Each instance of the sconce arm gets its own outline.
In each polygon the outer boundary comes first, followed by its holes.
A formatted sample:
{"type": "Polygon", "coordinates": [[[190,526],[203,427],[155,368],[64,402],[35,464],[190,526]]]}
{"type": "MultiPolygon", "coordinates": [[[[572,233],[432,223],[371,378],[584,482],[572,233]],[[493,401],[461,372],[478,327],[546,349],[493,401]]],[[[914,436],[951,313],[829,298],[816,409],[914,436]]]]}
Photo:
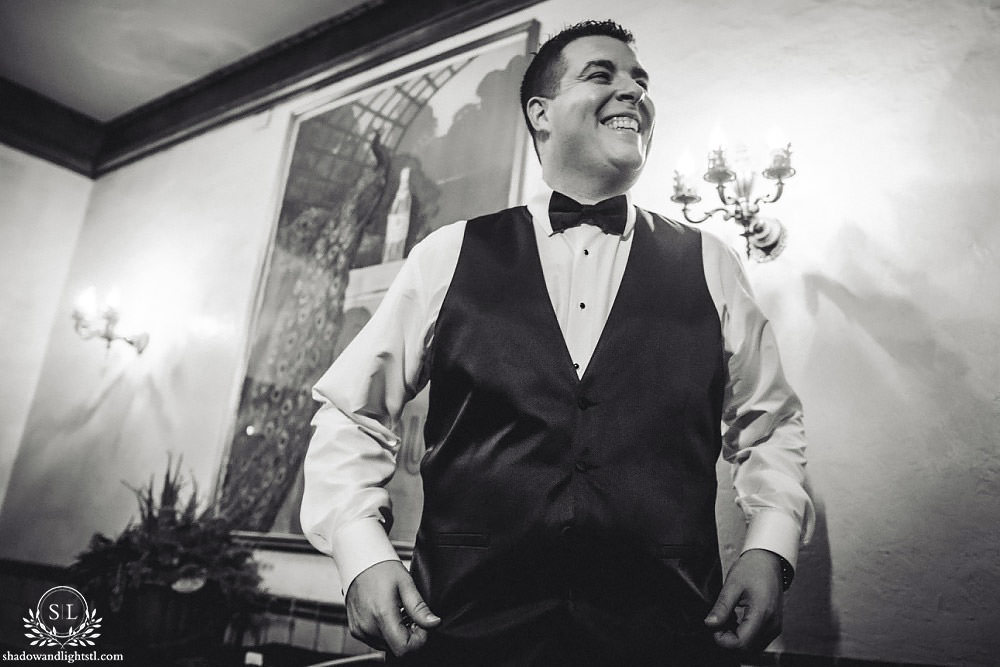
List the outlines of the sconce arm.
{"type": "Polygon", "coordinates": [[[717,213],[723,213],[724,219],[728,219],[732,217],[732,213],[727,209],[723,207],[716,208],[706,212],[703,216],[698,219],[694,219],[690,216],[688,207],[686,205],[682,207],[682,214],[687,221],[693,224],[699,224],[705,222],[717,213]]]}
{"type": "Polygon", "coordinates": [[[142,354],[142,353],[148,344],[149,340],[149,334],[144,332],[139,334],[127,336],[121,336],[120,338],[135,348],[138,354],[142,354]]]}
{"type": "Polygon", "coordinates": [[[149,334],[145,332],[129,335],[122,335],[115,332],[118,317],[116,312],[109,318],[107,313],[103,314],[99,326],[95,326],[95,322],[79,312],[73,312],[74,332],[83,340],[99,338],[105,341],[107,347],[110,348],[112,342],[116,340],[122,340],[135,348],[138,354],[142,353],[149,343],[149,334]]]}
{"type": "Polygon", "coordinates": [[[729,205],[734,205],[738,203],[738,199],[730,195],[726,192],[724,183],[718,183],[716,187],[717,192],[720,199],[724,204],[729,205]]]}
{"type": "Polygon", "coordinates": [[[759,203],[772,203],[778,201],[781,197],[783,193],[784,183],[782,179],[778,178],[776,183],[776,187],[773,193],[763,196],[757,198],[754,203],[755,208],[759,203]]]}
{"type": "Polygon", "coordinates": [[[103,328],[94,327],[87,319],[74,314],[74,330],[82,339],[87,340],[96,337],[102,336],[104,332],[103,328]]]}

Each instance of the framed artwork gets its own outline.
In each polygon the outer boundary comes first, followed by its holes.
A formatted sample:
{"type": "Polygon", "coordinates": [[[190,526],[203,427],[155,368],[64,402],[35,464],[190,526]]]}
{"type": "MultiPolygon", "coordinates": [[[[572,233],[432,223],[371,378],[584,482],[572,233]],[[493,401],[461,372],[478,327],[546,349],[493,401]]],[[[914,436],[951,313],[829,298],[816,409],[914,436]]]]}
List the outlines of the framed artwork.
{"type": "MultiPolygon", "coordinates": [[[[310,421],[318,406],[311,398],[311,387],[371,316],[413,245],[439,226],[518,204],[528,138],[517,99],[520,82],[538,36],[538,23],[530,22],[415,64],[309,108],[294,116],[282,197],[271,246],[260,281],[250,349],[231,441],[220,475],[219,508],[235,521],[243,536],[274,548],[308,549],[297,517],[302,493],[302,463],[312,431],[310,421]]],[[[423,448],[426,390],[406,407],[398,428],[403,443],[389,488],[395,520],[390,536],[404,555],[415,539],[422,503],[419,469],[423,448]]]]}

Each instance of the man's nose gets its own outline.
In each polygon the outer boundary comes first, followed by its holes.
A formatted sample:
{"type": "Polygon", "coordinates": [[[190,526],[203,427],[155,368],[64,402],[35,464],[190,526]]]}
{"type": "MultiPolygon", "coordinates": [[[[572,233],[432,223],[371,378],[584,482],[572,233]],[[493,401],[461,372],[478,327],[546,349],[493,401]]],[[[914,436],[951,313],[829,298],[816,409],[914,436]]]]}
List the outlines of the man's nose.
{"type": "Polygon", "coordinates": [[[637,104],[641,102],[646,96],[646,89],[635,80],[630,77],[626,76],[621,79],[618,89],[617,97],[622,100],[629,100],[637,104]]]}

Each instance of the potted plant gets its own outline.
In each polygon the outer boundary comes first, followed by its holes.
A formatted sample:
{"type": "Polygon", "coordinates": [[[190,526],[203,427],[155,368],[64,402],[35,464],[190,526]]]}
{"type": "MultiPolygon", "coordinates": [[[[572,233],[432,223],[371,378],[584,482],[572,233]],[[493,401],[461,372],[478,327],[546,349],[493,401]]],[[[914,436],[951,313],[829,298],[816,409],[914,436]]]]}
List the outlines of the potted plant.
{"type": "Polygon", "coordinates": [[[231,622],[246,622],[255,599],[260,595],[258,568],[250,549],[237,543],[231,535],[232,526],[224,517],[216,515],[211,504],[202,509],[196,485],[192,481],[189,495],[184,501],[180,496],[188,483],[180,472],[180,458],[175,467],[170,456],[157,498],[153,477],[144,487],[131,487],[138,501],[139,520],[130,522],[114,540],[99,533],[93,536],[87,548],[71,567],[71,574],[84,593],[109,609],[111,616],[105,626],[123,644],[162,652],[221,643],[226,626],[231,622]]]}

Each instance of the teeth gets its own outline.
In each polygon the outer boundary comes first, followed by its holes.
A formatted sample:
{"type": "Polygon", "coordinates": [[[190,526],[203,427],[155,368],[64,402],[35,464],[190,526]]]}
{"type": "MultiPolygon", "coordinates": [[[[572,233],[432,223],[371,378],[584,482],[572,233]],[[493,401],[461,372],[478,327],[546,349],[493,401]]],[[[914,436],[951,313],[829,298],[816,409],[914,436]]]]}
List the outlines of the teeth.
{"type": "Polygon", "coordinates": [[[607,120],[604,124],[611,129],[620,130],[630,130],[635,132],[639,132],[639,124],[635,119],[623,116],[616,116],[607,120]]]}

